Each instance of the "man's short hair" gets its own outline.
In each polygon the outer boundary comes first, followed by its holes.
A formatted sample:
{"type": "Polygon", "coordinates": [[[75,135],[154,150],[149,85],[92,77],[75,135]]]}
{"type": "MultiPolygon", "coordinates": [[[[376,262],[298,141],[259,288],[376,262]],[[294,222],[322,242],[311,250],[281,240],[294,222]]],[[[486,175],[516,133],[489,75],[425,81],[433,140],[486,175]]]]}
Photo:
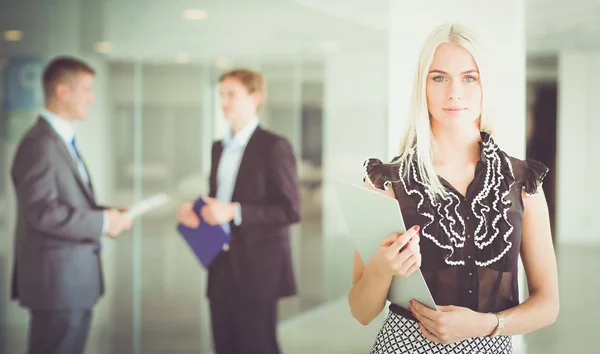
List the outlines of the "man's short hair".
{"type": "Polygon", "coordinates": [[[223,82],[225,79],[232,78],[237,79],[247,90],[249,94],[254,94],[252,93],[259,92],[264,93],[265,89],[265,84],[264,79],[262,74],[252,70],[243,68],[237,68],[223,73],[220,77],[219,82],[223,82]]]}
{"type": "Polygon", "coordinates": [[[260,73],[249,69],[243,68],[237,68],[226,72],[221,75],[218,82],[222,83],[224,80],[232,78],[238,80],[246,89],[249,94],[252,94],[258,92],[262,93],[262,101],[256,109],[260,111],[265,99],[266,95],[266,84],[263,75],[260,73]]]}
{"type": "Polygon", "coordinates": [[[86,63],[78,59],[71,57],[66,57],[58,57],[54,59],[48,64],[44,70],[42,80],[43,87],[46,98],[54,96],[55,90],[58,84],[63,83],[79,74],[88,74],[95,75],[95,71],[86,63]]]}

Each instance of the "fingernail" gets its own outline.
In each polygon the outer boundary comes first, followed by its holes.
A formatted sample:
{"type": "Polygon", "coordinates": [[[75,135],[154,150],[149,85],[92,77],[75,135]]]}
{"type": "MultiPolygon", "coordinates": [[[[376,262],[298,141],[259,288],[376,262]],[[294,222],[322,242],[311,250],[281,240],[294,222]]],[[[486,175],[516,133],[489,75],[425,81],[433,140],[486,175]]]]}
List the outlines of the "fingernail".
{"type": "Polygon", "coordinates": [[[413,229],[416,233],[417,232],[420,230],[420,226],[418,225],[417,225],[413,227],[413,229]]]}
{"type": "Polygon", "coordinates": [[[398,238],[402,236],[401,235],[403,234],[399,233],[397,235],[398,238]]]}
{"type": "Polygon", "coordinates": [[[413,305],[413,301],[411,300],[409,301],[410,305],[413,305]]]}
{"type": "Polygon", "coordinates": [[[409,311],[413,312],[412,308],[410,305],[408,308],[409,311]]]}

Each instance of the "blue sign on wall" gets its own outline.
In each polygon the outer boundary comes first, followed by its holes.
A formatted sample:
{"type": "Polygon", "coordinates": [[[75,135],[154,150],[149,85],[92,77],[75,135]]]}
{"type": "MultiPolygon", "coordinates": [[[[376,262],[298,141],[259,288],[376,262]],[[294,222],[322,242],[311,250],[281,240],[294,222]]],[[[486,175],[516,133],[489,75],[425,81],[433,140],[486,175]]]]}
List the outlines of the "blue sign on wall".
{"type": "Polygon", "coordinates": [[[1,99],[0,124],[0,196],[5,193],[4,188],[8,171],[3,169],[7,164],[6,144],[15,142],[30,124],[32,112],[39,109],[43,106],[44,95],[41,80],[45,62],[39,58],[29,57],[15,57],[8,60],[6,64],[1,70],[1,91],[0,95],[1,99]]]}
{"type": "Polygon", "coordinates": [[[42,75],[45,64],[43,60],[36,58],[11,58],[8,62],[2,73],[2,107],[4,112],[15,110],[23,110],[34,109],[42,107],[44,98],[41,80],[42,75]]]}

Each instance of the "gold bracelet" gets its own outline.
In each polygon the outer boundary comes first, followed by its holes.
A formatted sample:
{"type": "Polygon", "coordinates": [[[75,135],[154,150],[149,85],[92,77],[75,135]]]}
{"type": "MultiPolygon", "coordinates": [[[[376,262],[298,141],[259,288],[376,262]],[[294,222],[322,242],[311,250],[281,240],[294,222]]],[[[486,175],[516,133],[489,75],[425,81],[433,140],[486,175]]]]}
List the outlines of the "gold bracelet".
{"type": "Polygon", "coordinates": [[[490,337],[495,337],[499,335],[503,331],[504,327],[504,318],[502,314],[500,313],[494,313],[495,317],[496,316],[498,323],[496,327],[493,332],[488,336],[490,337]]]}

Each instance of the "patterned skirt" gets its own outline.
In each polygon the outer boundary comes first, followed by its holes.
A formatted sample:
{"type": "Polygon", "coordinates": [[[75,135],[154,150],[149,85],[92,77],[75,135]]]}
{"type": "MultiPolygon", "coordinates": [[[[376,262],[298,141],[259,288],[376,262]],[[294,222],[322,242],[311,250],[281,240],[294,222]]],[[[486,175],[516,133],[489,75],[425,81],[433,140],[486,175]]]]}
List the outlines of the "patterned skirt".
{"type": "Polygon", "coordinates": [[[377,337],[373,348],[370,354],[401,354],[405,353],[416,354],[426,353],[445,354],[512,354],[512,338],[509,336],[500,336],[492,338],[488,337],[476,337],[449,344],[441,344],[430,341],[423,336],[417,323],[390,311],[388,316],[384,324],[377,337]]]}

